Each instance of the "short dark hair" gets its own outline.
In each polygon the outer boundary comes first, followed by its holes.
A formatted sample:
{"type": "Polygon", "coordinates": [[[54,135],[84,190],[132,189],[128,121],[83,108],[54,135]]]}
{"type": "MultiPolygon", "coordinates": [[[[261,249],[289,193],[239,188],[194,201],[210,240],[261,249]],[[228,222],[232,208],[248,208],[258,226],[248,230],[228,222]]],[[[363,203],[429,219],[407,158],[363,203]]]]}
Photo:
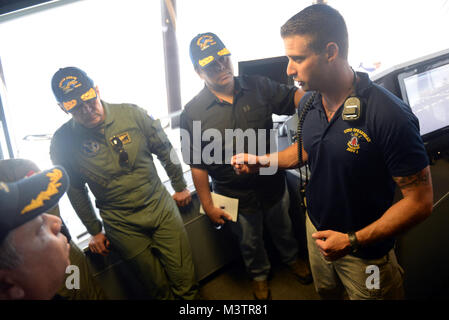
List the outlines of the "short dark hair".
{"type": "Polygon", "coordinates": [[[289,19],[281,28],[281,37],[284,38],[296,35],[306,35],[311,36],[312,40],[308,47],[317,53],[321,53],[329,42],[335,42],[338,46],[340,50],[340,56],[347,59],[348,55],[348,34],[346,24],[343,17],[341,15],[337,10],[325,4],[315,4],[304,9],[289,19]]]}

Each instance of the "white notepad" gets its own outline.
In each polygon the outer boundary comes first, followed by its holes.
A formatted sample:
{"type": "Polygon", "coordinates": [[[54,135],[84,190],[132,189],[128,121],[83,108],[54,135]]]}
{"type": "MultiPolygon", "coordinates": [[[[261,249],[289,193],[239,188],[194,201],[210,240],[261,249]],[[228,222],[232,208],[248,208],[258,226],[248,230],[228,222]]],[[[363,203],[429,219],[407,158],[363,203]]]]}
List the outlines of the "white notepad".
{"type": "MultiPolygon", "coordinates": [[[[219,207],[221,208],[232,217],[232,221],[235,222],[237,221],[238,211],[238,199],[228,197],[211,192],[212,201],[213,201],[215,207],[219,207]]],[[[202,206],[200,208],[200,213],[205,214],[205,213],[202,206]]]]}

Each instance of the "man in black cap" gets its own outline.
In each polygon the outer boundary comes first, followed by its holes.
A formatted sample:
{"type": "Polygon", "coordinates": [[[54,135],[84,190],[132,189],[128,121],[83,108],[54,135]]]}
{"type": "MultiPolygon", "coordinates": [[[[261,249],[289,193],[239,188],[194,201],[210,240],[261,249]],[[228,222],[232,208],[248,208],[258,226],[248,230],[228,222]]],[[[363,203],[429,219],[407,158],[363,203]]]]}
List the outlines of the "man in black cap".
{"type": "Polygon", "coordinates": [[[197,286],[189,241],[176,203],[181,206],[186,205],[191,201],[190,193],[187,189],[181,166],[171,145],[158,120],[151,118],[145,110],[130,104],[111,104],[101,100],[98,88],[83,70],[73,67],[67,67],[56,72],[52,79],[52,88],[61,109],[73,117],[56,131],[52,140],[50,154],[53,162],[64,166],[70,176],[71,180],[68,196],[76,212],[92,237],[88,246],[92,252],[107,255],[111,247],[118,252],[147,290],[145,297],[157,299],[195,299],[197,292],[197,286]],[[153,153],[160,160],[170,179],[175,193],[172,198],[158,177],[153,158],[153,153]],[[87,192],[86,183],[95,197],[97,206],[100,210],[101,222],[96,216],[87,192]]]}
{"type": "Polygon", "coordinates": [[[280,171],[273,175],[237,176],[230,164],[230,157],[226,159],[227,154],[235,154],[235,146],[233,141],[226,141],[226,130],[237,130],[254,133],[256,140],[249,142],[245,139],[245,151],[251,145],[265,146],[260,152],[264,152],[271,147],[269,130],[273,128],[272,114],[293,114],[303,92],[296,88],[280,84],[264,77],[254,76],[234,77],[229,51],[218,37],[212,33],[202,33],[192,39],[190,46],[190,56],[196,72],[205,83],[204,89],[186,105],[181,117],[181,127],[190,139],[182,139],[182,150],[184,161],[191,166],[193,180],[204,210],[214,224],[222,225],[231,218],[227,212],[213,203],[209,186],[208,174],[212,177],[214,192],[233,198],[238,199],[238,217],[236,223],[232,222],[227,223],[238,239],[241,252],[248,273],[253,280],[253,291],[256,299],[270,299],[270,294],[267,279],[271,266],[263,242],[263,225],[267,227],[283,262],[289,265],[301,283],[307,284],[312,280],[309,268],[306,262],[298,257],[298,245],[293,233],[290,219],[288,215],[289,200],[284,173],[280,171]],[[219,147],[218,154],[214,153],[213,159],[205,159],[201,157],[209,142],[205,141],[194,141],[195,124],[200,124],[201,138],[205,131],[212,129],[220,132],[223,142],[219,147]],[[258,136],[260,132],[265,133],[265,137],[258,136]]]}
{"type": "Polygon", "coordinates": [[[0,182],[0,299],[8,300],[25,299],[51,299],[64,282],[66,268],[70,264],[69,251],[70,247],[65,236],[61,234],[61,221],[58,217],[45,213],[55,206],[67,189],[69,181],[67,174],[61,166],[54,168],[21,180],[15,183],[8,183],[0,182]]]}
{"type": "MultiPolygon", "coordinates": [[[[86,257],[81,249],[71,240],[71,236],[63,221],[62,220],[61,233],[66,237],[70,247],[69,257],[72,265],[78,267],[79,273],[79,288],[68,288],[65,283],[61,287],[57,292],[57,295],[63,299],[72,300],[102,300],[107,298],[102,288],[92,275],[90,271],[86,257]]],[[[7,183],[15,182],[24,178],[37,174],[41,171],[35,163],[30,160],[14,158],[15,159],[10,159],[0,160],[0,181],[7,183]]],[[[55,205],[52,209],[47,211],[46,213],[60,217],[59,205],[55,205]]],[[[73,276],[71,273],[66,273],[66,279],[73,276]]]]}

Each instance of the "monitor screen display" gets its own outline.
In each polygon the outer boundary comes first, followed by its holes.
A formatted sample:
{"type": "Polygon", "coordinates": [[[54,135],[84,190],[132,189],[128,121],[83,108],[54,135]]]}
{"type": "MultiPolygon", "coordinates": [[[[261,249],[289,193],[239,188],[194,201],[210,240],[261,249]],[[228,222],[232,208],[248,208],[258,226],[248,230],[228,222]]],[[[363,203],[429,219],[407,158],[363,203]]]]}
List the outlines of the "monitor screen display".
{"type": "Polygon", "coordinates": [[[290,85],[294,85],[293,79],[287,75],[286,71],[288,63],[288,58],[285,56],[281,56],[279,57],[275,57],[255,60],[245,61],[239,61],[238,66],[239,74],[240,76],[244,74],[249,75],[259,75],[267,77],[275,81],[285,84],[290,85]]]}
{"type": "Polygon", "coordinates": [[[399,81],[403,98],[410,106],[412,110],[417,117],[420,123],[420,134],[424,136],[445,127],[449,126],[449,61],[446,61],[445,64],[439,63],[430,67],[428,66],[423,70],[416,69],[412,71],[403,73],[398,76],[399,81]]]}

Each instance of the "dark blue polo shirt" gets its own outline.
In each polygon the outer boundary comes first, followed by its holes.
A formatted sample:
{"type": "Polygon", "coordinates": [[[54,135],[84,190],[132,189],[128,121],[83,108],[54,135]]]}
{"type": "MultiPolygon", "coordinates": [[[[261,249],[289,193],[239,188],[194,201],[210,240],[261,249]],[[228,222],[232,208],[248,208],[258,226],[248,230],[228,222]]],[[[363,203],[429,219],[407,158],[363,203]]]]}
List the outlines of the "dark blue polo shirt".
{"type": "MultiPolygon", "coordinates": [[[[309,217],[317,230],[332,230],[341,232],[358,231],[381,217],[392,204],[394,195],[395,185],[392,177],[413,175],[428,165],[428,158],[419,131],[419,123],[409,106],[385,89],[371,82],[366,73],[357,73],[359,80],[356,87],[356,94],[362,102],[362,117],[355,121],[343,121],[342,116],[343,105],[339,108],[329,123],[322,104],[321,95],[317,95],[312,107],[306,117],[303,128],[304,147],[308,155],[311,176],[306,192],[309,217]]],[[[394,238],[362,248],[356,255],[362,258],[378,258],[387,253],[394,246],[394,238]]],[[[310,95],[309,93],[301,100],[300,108],[302,108],[310,95]]]]}
{"type": "Polygon", "coordinates": [[[295,110],[294,99],[296,88],[277,83],[265,77],[245,75],[241,77],[235,77],[235,84],[234,103],[230,104],[225,101],[221,101],[206,87],[186,105],[180,120],[180,127],[189,134],[189,144],[184,141],[181,145],[184,161],[192,167],[206,170],[212,179],[214,191],[220,194],[239,199],[239,213],[248,214],[254,213],[271,207],[280,200],[285,190],[285,178],[283,170],[273,175],[262,175],[257,174],[237,175],[230,163],[232,155],[242,152],[263,155],[274,151],[269,149],[275,147],[275,136],[270,140],[269,130],[273,128],[272,114],[294,114],[295,110]],[[256,137],[257,142],[250,144],[248,139],[244,140],[243,150],[236,150],[237,140],[225,139],[227,130],[238,130],[245,132],[249,129],[260,129],[266,133],[265,138],[257,132],[256,137]],[[213,147],[213,138],[204,139],[195,148],[195,136],[194,121],[201,121],[200,139],[207,133],[216,131],[223,139],[217,142],[219,147],[215,149],[213,147]],[[210,158],[201,157],[211,154],[210,158]],[[195,155],[199,161],[195,162],[195,155]],[[219,154],[215,154],[216,150],[219,154]]]}

